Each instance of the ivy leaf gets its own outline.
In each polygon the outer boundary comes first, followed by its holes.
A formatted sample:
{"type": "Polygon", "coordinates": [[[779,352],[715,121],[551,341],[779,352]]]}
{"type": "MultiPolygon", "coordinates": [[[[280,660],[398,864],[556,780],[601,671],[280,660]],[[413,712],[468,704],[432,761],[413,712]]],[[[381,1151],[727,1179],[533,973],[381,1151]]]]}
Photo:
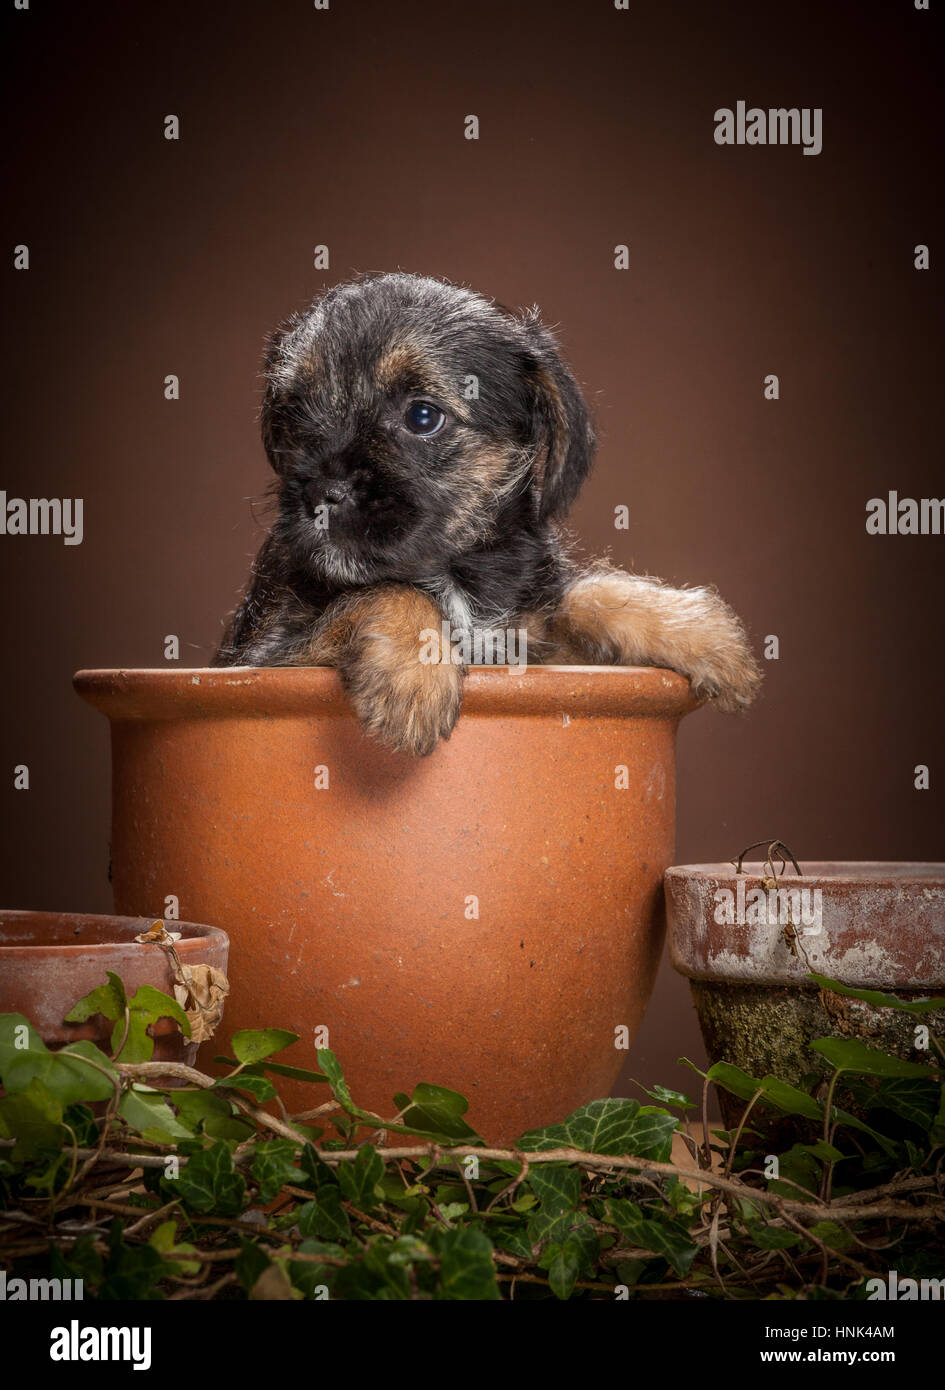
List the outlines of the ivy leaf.
{"type": "Polygon", "coordinates": [[[685,1056],[682,1056],[677,1059],[677,1065],[685,1066],[705,1080],[707,1077],[707,1073],[702,1071],[698,1066],[685,1056]]]}
{"type": "Polygon", "coordinates": [[[527,1232],[532,1251],[540,1246],[539,1267],[548,1271],[550,1287],[558,1299],[570,1298],[576,1281],[580,1276],[593,1273],[600,1255],[600,1239],[586,1211],[574,1210],[553,1216],[541,1210],[528,1224],[527,1232]]]}
{"type": "MultiPolygon", "coordinates": [[[[322,1265],[309,1261],[295,1261],[287,1260],[287,1269],[293,1285],[308,1299],[324,1297],[321,1290],[326,1288],[331,1291],[338,1270],[338,1266],[322,1265]]],[[[346,1253],[343,1247],[335,1243],[312,1240],[306,1240],[299,1245],[299,1254],[321,1254],[340,1259],[344,1258],[346,1253]]]]}
{"type": "Polygon", "coordinates": [[[94,989],[75,1004],[65,1016],[65,1022],[84,1022],[98,1014],[113,1022],[123,1019],[126,1005],[126,996],[123,984],[119,976],[113,972],[107,971],[108,983],[94,989]]]}
{"type": "Polygon", "coordinates": [[[868,1098],[867,1103],[870,1109],[886,1109],[926,1131],[932,1126],[938,1109],[940,1088],[934,1080],[923,1078],[892,1077],[883,1079],[878,1087],[868,1098]]]}
{"type": "Polygon", "coordinates": [[[945,1010],[945,998],[933,998],[905,1001],[892,994],[871,990],[856,989],[842,984],[826,976],[811,972],[810,976],[818,985],[835,993],[867,1002],[876,1007],[885,1007],[917,1015],[935,1010],[945,1010]]]}
{"type": "Polygon", "coordinates": [[[500,1249],[508,1253],[528,1261],[532,1261],[532,1243],[528,1236],[527,1232],[519,1223],[506,1229],[501,1227],[496,1223],[490,1223],[490,1229],[494,1228],[495,1240],[500,1249]]]}
{"type": "Polygon", "coordinates": [[[430,1263],[435,1258],[433,1250],[427,1242],[411,1235],[397,1237],[391,1244],[389,1248],[388,1263],[408,1266],[417,1263],[430,1263]]]}
{"type": "Polygon", "coordinates": [[[80,1236],[66,1253],[54,1245],[50,1247],[50,1272],[52,1276],[62,1279],[81,1279],[86,1292],[96,1289],[101,1281],[104,1265],[102,1256],[94,1249],[94,1238],[89,1232],[80,1236]]]}
{"type": "MultiPolygon", "coordinates": [[[[300,1164],[305,1180],[303,1185],[316,1192],[323,1186],[337,1186],[337,1177],[335,1172],[320,1156],[312,1144],[306,1144],[302,1151],[300,1164]]],[[[396,1186],[399,1191],[403,1192],[403,1185],[398,1181],[396,1186]]]]}
{"type": "Polygon", "coordinates": [[[930,1077],[937,1074],[930,1067],[893,1056],[883,1051],[869,1047],[858,1040],[832,1037],[814,1040],[810,1044],[811,1049],[823,1056],[838,1070],[847,1070],[861,1074],[883,1077],[930,1077]]]}
{"type": "Polygon", "coordinates": [[[796,1145],[796,1147],[808,1153],[824,1162],[836,1163],[844,1160],[847,1156],[834,1146],[821,1139],[811,1144],[796,1145]]]}
{"type": "Polygon", "coordinates": [[[759,1080],[750,1076],[739,1068],[731,1064],[721,1062],[713,1065],[707,1074],[709,1079],[743,1100],[750,1101],[760,1090],[762,1099],[769,1102],[785,1113],[793,1114],[816,1120],[823,1119],[822,1107],[807,1093],[769,1074],[759,1080]]]}
{"type": "Polygon", "coordinates": [[[172,1111],[164,1096],[150,1088],[134,1085],[123,1095],[118,1108],[118,1113],[131,1128],[142,1134],[153,1130],[161,1136],[158,1142],[173,1145],[176,1140],[194,1138],[194,1131],[186,1127],[172,1111]]]}
{"type": "Polygon", "coordinates": [[[527,1181],[535,1194],[540,1200],[543,1212],[554,1215],[576,1208],[579,1204],[581,1192],[581,1174],[575,1166],[564,1164],[543,1164],[530,1168],[527,1181]]]}
{"type": "Polygon", "coordinates": [[[105,1263],[102,1282],[98,1295],[100,1299],[121,1301],[159,1299],[164,1297],[155,1286],[166,1274],[165,1260],[151,1244],[131,1245],[125,1242],[122,1235],[122,1222],[116,1218],[109,1230],[109,1253],[105,1263]]]}
{"type": "Polygon", "coordinates": [[[193,1276],[200,1272],[201,1261],[187,1257],[196,1254],[196,1248],[193,1244],[177,1242],[176,1221],[170,1220],[159,1225],[150,1237],[149,1244],[160,1253],[168,1266],[166,1272],[169,1275],[193,1276]]]}
{"type": "Polygon", "coordinates": [[[259,1199],[263,1204],[272,1202],[284,1185],[297,1179],[300,1175],[295,1165],[296,1153],[295,1145],[290,1140],[276,1139],[271,1141],[261,1142],[256,1145],[252,1167],[252,1176],[259,1185],[259,1199]]]}
{"type": "Polygon", "coordinates": [[[209,1138],[240,1142],[251,1137],[256,1132],[250,1121],[244,1121],[233,1116],[211,1116],[204,1122],[203,1131],[209,1138]]]}
{"type": "Polygon", "coordinates": [[[60,1177],[64,1177],[70,1165],[68,1155],[64,1150],[59,1150],[44,1167],[40,1166],[26,1178],[26,1185],[38,1191],[45,1191],[51,1194],[56,1190],[60,1177]]]}
{"type": "Polygon", "coordinates": [[[768,1181],[768,1190],[773,1193],[804,1201],[807,1193],[812,1201],[819,1190],[822,1173],[821,1162],[810,1152],[811,1146],[796,1144],[779,1157],[779,1178],[768,1181]]]}
{"type": "Polygon", "coordinates": [[[189,1037],[191,1033],[190,1024],[185,1012],[176,1000],[149,985],[142,985],[127,1003],[128,1012],[127,1029],[124,1014],[114,1024],[111,1036],[111,1046],[114,1053],[121,1048],[116,1060],[126,1063],[144,1062],[153,1059],[154,1041],[147,1029],[163,1017],[176,1022],[185,1036],[189,1037]]]}
{"type": "Polygon", "coordinates": [[[788,1249],[799,1243],[802,1238],[799,1233],[759,1222],[747,1221],[746,1226],[753,1241],[760,1249],[788,1249]]]}
{"type": "Polygon", "coordinates": [[[466,1142],[481,1143],[481,1139],[462,1117],[468,1109],[468,1101],[460,1093],[427,1083],[421,1083],[415,1087],[411,1097],[399,1093],[393,1098],[398,1109],[406,1112],[401,1116],[400,1128],[402,1132],[428,1135],[456,1144],[466,1142]]]}
{"type": "Polygon", "coordinates": [[[94,1113],[88,1106],[81,1104],[73,1104],[65,1110],[62,1119],[63,1124],[68,1126],[75,1137],[75,1143],[80,1146],[93,1147],[97,1144],[99,1137],[99,1130],[94,1113]]]}
{"type": "Polygon", "coordinates": [[[261,1275],[271,1266],[272,1262],[264,1249],[257,1243],[241,1235],[240,1240],[240,1251],[235,1260],[234,1269],[240,1284],[247,1294],[251,1293],[261,1275]]]}
{"type": "Polygon", "coordinates": [[[611,1098],[592,1102],[570,1114],[563,1123],[529,1131],[519,1139],[518,1147],[527,1151],[546,1151],[561,1147],[575,1148],[587,1152],[616,1155],[630,1155],[662,1161],[668,1158],[671,1147],[671,1136],[677,1125],[676,1117],[653,1107],[643,1107],[634,1099],[611,1098]]]}
{"type": "Polygon", "coordinates": [[[562,1243],[551,1246],[545,1253],[547,1259],[546,1268],[548,1273],[549,1285],[556,1298],[563,1300],[569,1299],[580,1274],[582,1265],[582,1249],[576,1240],[568,1239],[562,1243]]]}
{"type": "Polygon", "coordinates": [[[246,1070],[256,1073],[266,1072],[290,1079],[308,1082],[325,1084],[328,1079],[323,1073],[316,1071],[286,1064],[265,1061],[252,1065],[246,1070]]]}
{"type": "Polygon", "coordinates": [[[299,1039],[299,1035],[285,1030],[277,1029],[265,1029],[261,1030],[241,1030],[234,1033],[231,1039],[231,1045],[239,1062],[247,1064],[257,1063],[273,1054],[286,1048],[299,1039]]]}
{"type": "Polygon", "coordinates": [[[235,1171],[231,1150],[225,1142],[218,1141],[210,1147],[193,1154],[179,1176],[170,1185],[188,1206],[195,1211],[224,1216],[236,1215],[242,1208],[245,1195],[245,1181],[242,1175],[235,1171]]]}
{"type": "Polygon", "coordinates": [[[14,1049],[3,1073],[4,1088],[12,1094],[25,1090],[33,1080],[40,1080],[52,1095],[64,1106],[82,1102],[92,1102],[110,1099],[115,1094],[115,1086],[109,1077],[118,1082],[118,1074],[108,1058],[87,1039],[70,1044],[68,1049],[55,1052],[48,1050],[37,1035],[33,1035],[27,1049],[14,1049]]]}
{"type": "Polygon", "coordinates": [[[331,1049],[317,1049],[318,1064],[328,1081],[334,1096],[344,1110],[350,1115],[370,1121],[377,1117],[355,1105],[352,1098],[340,1064],[331,1049]]]}
{"type": "Polygon", "coordinates": [[[683,1093],[655,1083],[651,1089],[642,1088],[647,1095],[664,1105],[670,1105],[685,1109],[694,1107],[695,1103],[683,1093]]]}
{"type": "Polygon", "coordinates": [[[318,1189],[314,1200],[303,1204],[298,1211],[296,1220],[302,1237],[312,1236],[343,1241],[348,1239],[351,1233],[348,1215],[342,1206],[338,1186],[326,1186],[318,1189]]]}
{"type": "Polygon", "coordinates": [[[849,1231],[837,1222],[826,1220],[814,1224],[809,1228],[810,1232],[830,1248],[843,1251],[853,1245],[853,1238],[849,1231]]]}
{"type": "Polygon", "coordinates": [[[34,1158],[41,1152],[57,1151],[66,1136],[61,1126],[62,1106],[38,1078],[34,1078],[20,1093],[0,1098],[0,1135],[16,1139],[13,1154],[18,1160],[34,1158]]]}
{"type": "Polygon", "coordinates": [[[660,1108],[643,1106],[632,1126],[629,1138],[630,1152],[637,1156],[661,1162],[670,1161],[672,1147],[672,1136],[678,1128],[677,1118],[660,1108]]]}
{"type": "Polygon", "coordinates": [[[435,1231],[432,1240],[440,1259],[439,1278],[435,1296],[437,1300],[497,1301],[501,1298],[492,1257],[493,1247],[487,1236],[475,1226],[444,1231],[435,1231]]]}
{"type": "Polygon", "coordinates": [[[257,1103],[272,1099],[276,1094],[276,1089],[271,1081],[263,1076],[242,1072],[232,1076],[217,1079],[212,1089],[235,1089],[248,1092],[257,1103]]]}
{"type": "Polygon", "coordinates": [[[233,1115],[234,1107],[231,1101],[218,1094],[211,1088],[192,1091],[178,1090],[173,1091],[173,1104],[179,1112],[181,1123],[195,1133],[212,1117],[227,1118],[233,1115]]]}
{"type": "Polygon", "coordinates": [[[667,1260],[679,1278],[685,1277],[698,1251],[698,1246],[692,1242],[686,1229],[660,1215],[647,1216],[636,1203],[625,1199],[610,1199],[605,1202],[606,1217],[635,1245],[651,1251],[667,1260]]]}
{"type": "Polygon", "coordinates": [[[0,1078],[6,1086],[5,1078],[8,1066],[25,1052],[43,1054],[48,1051],[39,1035],[26,1018],[22,1014],[0,1014],[0,1078]]]}
{"type": "Polygon", "coordinates": [[[365,1144],[359,1148],[355,1161],[343,1160],[338,1166],[338,1183],[343,1197],[360,1208],[369,1211],[378,1204],[378,1196],[375,1190],[384,1175],[384,1163],[371,1144],[365,1144]]]}

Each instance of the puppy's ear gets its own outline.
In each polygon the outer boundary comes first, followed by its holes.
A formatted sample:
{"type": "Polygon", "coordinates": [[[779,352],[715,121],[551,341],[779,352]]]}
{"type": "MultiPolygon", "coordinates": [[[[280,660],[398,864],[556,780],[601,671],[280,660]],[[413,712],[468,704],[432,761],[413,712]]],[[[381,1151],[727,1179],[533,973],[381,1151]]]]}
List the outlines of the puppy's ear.
{"type": "Polygon", "coordinates": [[[264,447],[271,466],[278,476],[283,476],[287,470],[287,446],[289,442],[289,425],[293,408],[292,403],[293,390],[296,386],[297,355],[293,348],[294,335],[301,322],[301,316],[295,313],[267,337],[263,367],[264,389],[261,411],[261,430],[264,447]]]}
{"type": "Polygon", "coordinates": [[[540,519],[544,521],[564,516],[574,500],[590,470],[595,446],[595,438],[587,407],[577,383],[563,361],[553,335],[541,324],[536,311],[528,311],[523,318],[527,347],[526,368],[531,440],[536,450],[535,470],[540,492],[540,519]]]}

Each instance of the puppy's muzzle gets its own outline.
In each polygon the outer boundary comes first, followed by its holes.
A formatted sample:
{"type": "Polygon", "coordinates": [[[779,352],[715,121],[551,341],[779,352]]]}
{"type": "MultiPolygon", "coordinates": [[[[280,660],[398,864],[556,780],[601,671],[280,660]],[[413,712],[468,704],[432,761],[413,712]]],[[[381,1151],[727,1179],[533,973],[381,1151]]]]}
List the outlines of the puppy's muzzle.
{"type": "Polygon", "coordinates": [[[331,506],[341,505],[353,501],[353,488],[350,480],[336,480],[328,483],[324,489],[324,502],[331,506]]]}
{"type": "Polygon", "coordinates": [[[306,501],[312,510],[322,506],[327,506],[333,509],[349,510],[356,502],[354,482],[349,478],[330,478],[309,482],[304,490],[306,501]]]}

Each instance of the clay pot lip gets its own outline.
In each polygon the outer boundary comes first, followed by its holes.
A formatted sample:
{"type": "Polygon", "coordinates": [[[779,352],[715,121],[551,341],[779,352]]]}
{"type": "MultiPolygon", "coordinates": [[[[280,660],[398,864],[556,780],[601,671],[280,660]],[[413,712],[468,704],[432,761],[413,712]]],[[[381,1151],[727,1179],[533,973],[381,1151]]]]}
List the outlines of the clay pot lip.
{"type": "MultiPolygon", "coordinates": [[[[72,681],[80,697],[113,719],[170,719],[232,714],[240,715],[307,714],[353,716],[338,673],[329,667],[232,667],[78,670],[72,681]]],[[[692,694],[689,680],[674,671],[656,667],[535,666],[470,667],[464,683],[463,713],[482,716],[512,714],[592,714],[681,718],[704,702],[692,694]]]]}
{"type": "MultiPolygon", "coordinates": [[[[102,926],[123,934],[106,941],[45,942],[35,940],[19,943],[0,940],[0,962],[23,960],[31,957],[58,958],[83,957],[122,953],[129,946],[140,946],[133,937],[146,931],[157,917],[131,917],[108,914],[78,913],[59,911],[0,909],[0,935],[17,924],[39,931],[46,925],[57,923],[66,927],[82,924],[102,926]]],[[[223,930],[209,925],[174,920],[164,922],[168,930],[181,933],[180,939],[174,943],[180,957],[196,956],[205,951],[208,943],[213,941],[229,947],[229,938],[223,930]]]]}
{"type": "Polygon", "coordinates": [[[812,989],[811,972],[829,976],[852,988],[905,990],[937,995],[945,991],[945,953],[940,917],[945,899],[945,864],[930,862],[860,861],[801,862],[803,878],[790,871],[778,877],[778,909],[770,910],[772,898],[761,885],[762,864],[753,861],[737,876],[731,863],[673,866],[664,873],[669,953],[673,967],[694,982],[773,987],[798,986],[812,989]],[[801,913],[800,936],[806,938],[802,960],[784,936],[788,919],[781,904],[790,904],[792,891],[811,895],[801,913]],[[733,908],[739,882],[745,892],[761,889],[763,911],[754,917],[733,908]],[[718,917],[719,891],[730,895],[725,914],[718,917]]]}
{"type": "MultiPolygon", "coordinates": [[[[799,861],[803,873],[799,878],[790,866],[782,877],[779,873],[778,887],[809,886],[816,884],[853,884],[869,888],[916,886],[945,888],[945,863],[931,861],[799,861]]],[[[708,863],[670,866],[665,872],[665,879],[681,884],[708,882],[735,885],[740,881],[752,885],[760,883],[764,873],[764,864],[759,861],[745,861],[742,874],[736,874],[733,863],[708,863]]]]}

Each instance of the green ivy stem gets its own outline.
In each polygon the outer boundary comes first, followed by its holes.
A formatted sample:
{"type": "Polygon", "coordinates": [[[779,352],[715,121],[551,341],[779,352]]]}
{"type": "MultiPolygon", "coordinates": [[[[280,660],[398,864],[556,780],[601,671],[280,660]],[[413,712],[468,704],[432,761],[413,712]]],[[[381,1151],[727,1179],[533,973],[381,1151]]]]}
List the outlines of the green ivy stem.
{"type": "MultiPolygon", "coordinates": [[[[833,1109],[833,1100],[838,1079],[844,1069],[837,1067],[831,1077],[825,1102],[824,1129],[824,1144],[831,1144],[836,1130],[836,1124],[831,1124],[833,1109]]],[[[834,1164],[832,1160],[827,1160],[824,1165],[820,1191],[820,1200],[829,1202],[832,1183],[834,1164]]]]}
{"type": "Polygon", "coordinates": [[[145,1080],[150,1077],[171,1077],[188,1081],[199,1089],[226,1089],[228,1098],[235,1102],[240,1109],[262,1127],[302,1145],[308,1142],[307,1138],[287,1123],[257,1107],[226,1085],[240,1068],[223,1078],[214,1079],[183,1063],[153,1062],[137,1063],[115,1063],[116,1069],[123,1076],[145,1080]]]}
{"type": "Polygon", "coordinates": [[[120,1041],[118,1047],[114,1049],[111,1055],[111,1061],[116,1061],[124,1047],[127,1040],[130,1028],[131,1016],[130,1009],[126,1000],[124,1004],[124,1030],[120,1041]]]}
{"type": "Polygon", "coordinates": [[[724,1170],[726,1174],[730,1176],[738,1144],[752,1109],[757,1101],[764,1093],[763,1089],[758,1089],[751,1098],[741,1118],[739,1125],[731,1142],[724,1170]]]}
{"type": "Polygon", "coordinates": [[[464,1165],[459,1161],[457,1161],[457,1170],[466,1190],[470,1206],[470,1211],[477,1214],[479,1210],[475,1194],[466,1172],[464,1165]]]}
{"type": "MultiPolygon", "coordinates": [[[[120,1077],[93,1060],[64,1047],[57,1055],[66,1056],[73,1060],[82,1062],[104,1075],[114,1089],[102,1122],[97,1146],[84,1160],[82,1169],[76,1174],[76,1166],[80,1153],[74,1142],[73,1151],[73,1164],[69,1179],[60,1193],[51,1195],[50,1213],[54,1212],[64,1196],[71,1190],[74,1185],[81,1184],[87,1174],[95,1164],[104,1148],[106,1139],[122,1096],[122,1085],[120,1077]]],[[[73,1132],[73,1142],[77,1138],[73,1132]]]]}
{"type": "MultiPolygon", "coordinates": [[[[72,1148],[70,1172],[64,1190],[68,1192],[74,1181],[79,1160],[78,1153],[78,1141],[77,1136],[71,1126],[63,1119],[61,1123],[68,1132],[72,1140],[72,1148]]],[[[55,1194],[51,1194],[50,1211],[51,1217],[55,1210],[55,1194]]]]}

